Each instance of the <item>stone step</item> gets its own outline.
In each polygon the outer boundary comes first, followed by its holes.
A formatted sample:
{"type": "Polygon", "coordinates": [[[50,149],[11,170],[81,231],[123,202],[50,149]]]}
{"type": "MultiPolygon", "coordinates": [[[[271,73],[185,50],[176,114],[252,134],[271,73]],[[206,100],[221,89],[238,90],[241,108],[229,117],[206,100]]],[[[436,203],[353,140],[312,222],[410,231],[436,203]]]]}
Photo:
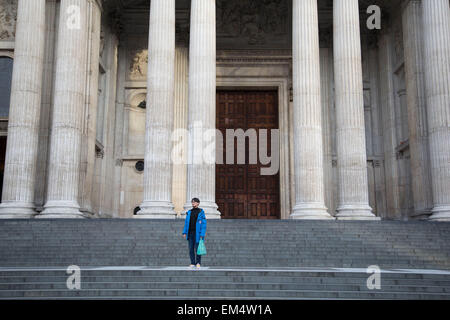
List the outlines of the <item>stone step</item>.
{"type": "MultiPolygon", "coordinates": [[[[82,277],[102,277],[106,276],[115,277],[190,277],[198,278],[209,277],[233,277],[233,279],[256,279],[254,278],[266,279],[271,277],[276,278],[284,277],[287,279],[301,279],[315,277],[331,279],[346,279],[350,278],[355,279],[367,279],[368,275],[365,269],[327,268],[318,269],[316,268],[237,268],[203,267],[199,270],[193,270],[187,267],[168,267],[156,268],[134,267],[116,267],[81,267],[82,277]]],[[[393,279],[397,280],[406,279],[411,280],[416,279],[421,280],[425,279],[432,280],[450,280],[450,271],[434,270],[417,270],[411,269],[407,270],[388,269],[380,271],[383,279],[393,279]]],[[[0,278],[11,277],[67,277],[66,268],[0,268],[0,278]]]]}
{"type": "Polygon", "coordinates": [[[159,299],[163,298],[170,299],[177,297],[184,300],[190,297],[197,297],[194,299],[202,299],[202,297],[206,297],[218,299],[231,298],[240,300],[244,298],[257,299],[322,299],[326,298],[331,299],[388,299],[392,300],[397,299],[403,300],[407,299],[418,300],[430,299],[443,300],[450,300],[450,294],[440,293],[379,292],[367,292],[345,291],[344,290],[334,291],[298,290],[246,290],[224,289],[217,290],[185,289],[120,289],[116,290],[112,289],[106,289],[102,290],[94,289],[88,289],[79,291],[57,290],[38,290],[18,291],[14,290],[8,291],[0,291],[0,299],[33,298],[49,299],[62,298],[78,298],[85,299],[90,297],[97,298],[109,299],[113,297],[122,299],[125,297],[133,299],[159,299]]]}
{"type": "MultiPolygon", "coordinates": [[[[328,291],[346,291],[373,292],[364,284],[324,284],[320,283],[308,284],[282,283],[273,282],[257,283],[235,283],[225,282],[227,283],[216,282],[212,283],[204,282],[195,283],[189,282],[146,282],[142,281],[138,282],[90,282],[82,281],[82,290],[96,290],[147,289],[184,289],[215,290],[219,289],[230,290],[280,290],[284,291],[289,290],[305,290],[328,291]]],[[[5,291],[57,290],[68,290],[65,282],[58,283],[46,282],[48,283],[41,282],[39,283],[28,282],[24,283],[10,283],[4,284],[0,283],[0,292],[5,291]]],[[[406,285],[389,285],[383,284],[381,292],[431,293],[439,293],[450,294],[450,286],[446,287],[442,286],[406,285]]]]}
{"type": "MultiPolygon", "coordinates": [[[[236,275],[228,276],[215,275],[197,276],[192,276],[188,275],[180,276],[161,275],[157,276],[128,276],[114,275],[110,276],[106,275],[88,276],[82,274],[83,282],[120,283],[161,282],[194,282],[203,281],[209,283],[214,283],[218,282],[225,283],[233,282],[238,283],[277,283],[281,284],[285,283],[292,284],[329,284],[333,285],[346,284],[360,285],[368,280],[366,275],[358,277],[354,276],[327,276],[305,276],[301,277],[295,276],[264,276],[250,275],[240,276],[236,275]]],[[[68,275],[62,276],[58,275],[50,276],[43,275],[39,276],[34,276],[30,275],[24,276],[6,276],[0,275],[0,284],[48,283],[61,284],[65,284],[68,275]]],[[[406,278],[387,278],[383,276],[382,281],[383,285],[414,286],[441,286],[446,288],[450,287],[450,278],[423,279],[423,278],[412,279],[406,278]]]]}
{"type": "MultiPolygon", "coordinates": [[[[338,259],[322,260],[291,260],[269,261],[262,259],[245,259],[229,261],[229,259],[213,260],[202,259],[204,266],[215,266],[244,267],[251,265],[257,267],[335,267],[337,264],[340,267],[357,267],[364,268],[375,264],[385,268],[423,268],[446,269],[447,264],[443,264],[438,262],[425,262],[419,263],[414,261],[402,262],[394,260],[374,260],[376,259],[366,260],[359,259],[351,260],[338,259]],[[227,264],[219,264],[223,262],[227,264]]],[[[74,264],[81,266],[95,265],[92,262],[96,256],[80,259],[69,258],[65,259],[59,259],[55,262],[56,258],[52,259],[38,260],[29,260],[26,258],[19,260],[14,260],[5,262],[1,261],[2,265],[17,266],[29,265],[34,262],[36,266],[49,267],[66,266],[74,264]]],[[[129,265],[133,262],[139,262],[132,265],[141,266],[161,266],[174,265],[183,266],[189,264],[189,257],[177,259],[132,259],[112,257],[110,258],[96,261],[98,266],[100,261],[110,262],[102,265],[114,265],[114,262],[120,262],[120,265],[129,265]]]]}
{"type": "MultiPolygon", "coordinates": [[[[220,259],[208,258],[206,257],[202,259],[203,265],[208,266],[247,266],[252,265],[256,267],[262,266],[265,267],[316,267],[321,266],[334,267],[338,264],[340,268],[349,265],[366,268],[370,265],[378,265],[382,267],[388,266],[402,268],[426,265],[445,270],[448,264],[433,260],[419,263],[413,260],[402,260],[392,259],[388,260],[374,259],[363,259],[359,258],[351,259],[279,259],[276,261],[263,258],[244,258],[238,259],[235,257],[230,256],[220,259]]],[[[135,258],[109,257],[102,259],[94,255],[81,258],[77,258],[69,257],[64,259],[60,257],[45,259],[30,259],[26,258],[4,261],[0,260],[1,265],[17,266],[33,264],[34,261],[36,266],[48,266],[52,267],[63,266],[74,264],[82,266],[93,265],[113,265],[115,261],[121,262],[120,265],[157,266],[175,265],[182,266],[189,264],[189,256],[176,259],[170,258],[163,258],[153,257],[137,259],[135,258]],[[107,264],[101,264],[102,260],[112,262],[107,264]],[[95,264],[91,262],[96,259],[95,264]],[[130,263],[132,262],[140,262],[138,263],[130,263]]]]}
{"type": "Polygon", "coordinates": [[[131,219],[109,220],[98,219],[90,220],[32,220],[0,220],[0,299],[70,299],[74,298],[91,299],[106,298],[129,299],[188,299],[193,295],[198,297],[226,299],[450,299],[450,272],[444,272],[450,269],[450,224],[443,223],[383,221],[379,222],[262,221],[208,220],[208,233],[206,241],[208,254],[202,258],[202,270],[189,270],[185,268],[189,263],[186,240],[181,237],[184,220],[135,220],[131,219]],[[66,267],[73,264],[82,266],[82,291],[71,291],[66,288],[66,267]],[[368,291],[366,268],[370,265],[377,265],[384,269],[381,275],[382,290],[368,291]],[[427,269],[412,271],[399,269],[427,269]],[[343,267],[362,268],[348,270],[343,267]]]}

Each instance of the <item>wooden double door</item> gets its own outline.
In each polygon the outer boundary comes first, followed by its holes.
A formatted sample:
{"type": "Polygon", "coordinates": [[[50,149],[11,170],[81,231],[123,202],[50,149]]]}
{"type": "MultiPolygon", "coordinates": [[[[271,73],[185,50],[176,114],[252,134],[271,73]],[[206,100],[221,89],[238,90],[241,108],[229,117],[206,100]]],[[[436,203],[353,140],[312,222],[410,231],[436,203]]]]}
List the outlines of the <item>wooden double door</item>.
{"type": "Polygon", "coordinates": [[[223,142],[223,154],[224,164],[216,164],[216,200],[223,219],[280,219],[280,184],[279,169],[275,175],[262,175],[260,169],[271,165],[263,165],[259,156],[260,142],[260,129],[267,129],[267,142],[266,148],[268,157],[272,155],[271,144],[271,129],[278,129],[278,91],[217,91],[217,100],[216,127],[222,132],[223,142]],[[245,138],[245,164],[238,164],[237,159],[238,138],[234,142],[234,159],[233,164],[227,164],[226,141],[226,129],[241,129],[245,132],[249,129],[255,129],[258,143],[251,143],[249,138],[245,138]],[[250,164],[249,153],[250,148],[257,156],[257,164],[250,164]]]}

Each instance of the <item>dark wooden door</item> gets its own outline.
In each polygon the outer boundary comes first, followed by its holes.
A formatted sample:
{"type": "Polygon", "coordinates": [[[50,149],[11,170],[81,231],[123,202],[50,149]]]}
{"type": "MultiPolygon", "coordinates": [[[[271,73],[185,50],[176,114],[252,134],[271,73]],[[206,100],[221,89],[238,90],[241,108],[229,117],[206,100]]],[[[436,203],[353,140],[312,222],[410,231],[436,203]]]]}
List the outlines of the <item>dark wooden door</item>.
{"type": "Polygon", "coordinates": [[[216,126],[221,131],[224,138],[223,149],[224,164],[216,164],[216,200],[223,219],[280,219],[279,172],[275,175],[261,175],[261,169],[270,165],[262,165],[258,155],[256,164],[251,164],[249,160],[249,150],[251,146],[259,148],[259,134],[261,129],[268,129],[267,154],[271,155],[270,129],[278,129],[278,97],[276,91],[218,91],[217,96],[217,113],[216,126]],[[246,131],[250,129],[255,129],[257,136],[257,144],[250,145],[250,139],[246,138],[245,153],[245,164],[237,164],[237,138],[234,143],[234,154],[235,160],[233,164],[226,164],[226,129],[242,129],[246,131]]]}

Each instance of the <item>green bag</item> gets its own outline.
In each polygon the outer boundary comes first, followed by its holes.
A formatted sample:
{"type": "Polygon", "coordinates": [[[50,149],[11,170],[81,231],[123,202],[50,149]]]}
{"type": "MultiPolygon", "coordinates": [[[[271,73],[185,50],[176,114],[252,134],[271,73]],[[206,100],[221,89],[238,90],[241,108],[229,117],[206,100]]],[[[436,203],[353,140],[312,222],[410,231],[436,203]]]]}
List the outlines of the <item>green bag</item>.
{"type": "Polygon", "coordinates": [[[206,255],[207,251],[206,253],[206,248],[204,242],[203,238],[202,240],[201,238],[200,240],[197,251],[197,255],[206,255]]]}

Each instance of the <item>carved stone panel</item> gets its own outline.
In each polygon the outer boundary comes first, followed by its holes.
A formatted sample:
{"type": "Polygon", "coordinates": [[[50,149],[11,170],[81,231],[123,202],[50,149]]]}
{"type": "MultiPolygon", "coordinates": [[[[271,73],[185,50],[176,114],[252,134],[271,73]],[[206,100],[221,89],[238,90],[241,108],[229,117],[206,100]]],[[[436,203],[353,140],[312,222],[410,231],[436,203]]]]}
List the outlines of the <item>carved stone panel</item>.
{"type": "Polygon", "coordinates": [[[243,48],[288,48],[290,44],[291,1],[283,0],[217,0],[217,42],[218,48],[232,48],[236,47],[243,48]]]}
{"type": "Polygon", "coordinates": [[[15,37],[15,30],[17,15],[17,0],[0,0],[0,40],[9,41],[13,40],[15,37]]]}
{"type": "Polygon", "coordinates": [[[128,60],[127,80],[136,81],[142,81],[146,80],[146,78],[148,67],[148,50],[141,48],[130,48],[128,51],[128,57],[127,62],[128,60]]]}

